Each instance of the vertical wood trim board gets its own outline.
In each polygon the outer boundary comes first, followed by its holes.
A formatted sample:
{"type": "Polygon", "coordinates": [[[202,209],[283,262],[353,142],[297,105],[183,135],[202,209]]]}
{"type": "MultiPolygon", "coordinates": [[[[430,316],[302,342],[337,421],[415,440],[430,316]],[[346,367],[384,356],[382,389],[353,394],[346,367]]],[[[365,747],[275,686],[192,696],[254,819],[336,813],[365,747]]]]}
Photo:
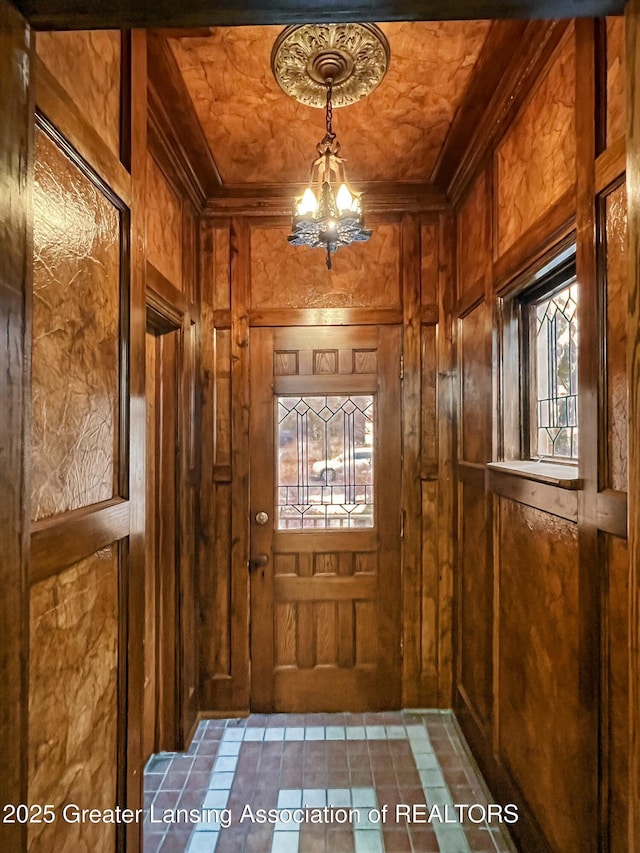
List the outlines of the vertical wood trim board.
{"type": "MultiPolygon", "coordinates": [[[[28,660],[29,622],[28,546],[30,493],[28,480],[30,387],[32,212],[31,197],[33,178],[33,110],[30,69],[32,56],[31,32],[20,14],[5,0],[0,0],[0,192],[4,215],[0,219],[0,321],[6,346],[6,361],[0,374],[0,448],[0,538],[2,545],[0,564],[0,662],[0,752],[2,759],[0,778],[0,804],[27,802],[28,660]]],[[[18,852],[26,849],[26,826],[0,823],[0,848],[18,852]]]]}
{"type": "Polygon", "coordinates": [[[248,577],[249,543],[248,511],[249,505],[249,321],[248,311],[250,298],[250,225],[246,219],[234,218],[231,225],[231,461],[232,486],[231,507],[231,556],[230,565],[233,608],[231,632],[233,709],[249,709],[250,668],[249,653],[249,581],[248,577]]]}
{"type": "Polygon", "coordinates": [[[422,589],[421,578],[421,537],[422,533],[420,463],[421,407],[420,290],[420,225],[411,215],[403,215],[401,227],[401,280],[403,311],[403,340],[404,374],[402,389],[403,438],[402,443],[403,464],[402,469],[404,528],[404,538],[402,544],[403,624],[404,651],[403,666],[403,703],[405,707],[415,707],[420,701],[421,651],[420,635],[422,589]]]}
{"type": "Polygon", "coordinates": [[[627,184],[628,206],[629,262],[628,362],[629,399],[628,520],[629,554],[629,708],[630,712],[629,747],[629,850],[638,850],[640,845],[640,604],[638,582],[638,563],[640,556],[640,0],[629,0],[626,11],[627,103],[627,184]]]}
{"type": "MultiPolygon", "coordinates": [[[[599,732],[599,695],[600,607],[599,534],[596,526],[600,435],[599,399],[603,360],[600,345],[581,347],[579,358],[579,422],[581,426],[580,475],[584,487],[578,492],[578,572],[579,650],[578,673],[581,702],[590,714],[590,748],[583,757],[584,777],[593,781],[583,794],[589,801],[589,811],[598,813],[600,759],[602,755],[604,732],[599,732]]],[[[596,208],[595,185],[596,129],[596,22],[591,19],[578,19],[576,23],[576,63],[581,72],[576,77],[576,265],[580,291],[578,321],[583,340],[602,341],[596,257],[596,208]]],[[[592,849],[598,848],[594,838],[592,849]]]]}
{"type": "MultiPolygon", "coordinates": [[[[145,229],[147,96],[146,35],[143,31],[132,31],[131,38],[131,165],[132,180],[129,368],[130,398],[129,491],[131,506],[127,572],[128,576],[127,605],[128,617],[126,803],[129,808],[139,808],[142,802],[143,770],[143,740],[142,736],[143,714],[145,589],[144,585],[146,488],[145,469],[146,423],[145,375],[146,286],[145,229]]],[[[141,826],[130,823],[127,827],[126,848],[134,853],[141,849],[141,826]]]]}

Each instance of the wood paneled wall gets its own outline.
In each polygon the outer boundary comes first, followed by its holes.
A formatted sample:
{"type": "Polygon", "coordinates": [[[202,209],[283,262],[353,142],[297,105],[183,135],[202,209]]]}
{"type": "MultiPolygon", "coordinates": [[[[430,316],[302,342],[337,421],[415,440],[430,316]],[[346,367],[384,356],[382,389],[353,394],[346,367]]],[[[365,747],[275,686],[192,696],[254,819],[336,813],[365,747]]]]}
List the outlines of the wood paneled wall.
{"type": "Polygon", "coordinates": [[[628,377],[626,363],[627,223],[624,178],[623,44],[620,19],[565,24],[535,79],[527,81],[528,95],[508,114],[499,134],[486,149],[457,211],[457,286],[456,355],[460,380],[457,459],[458,505],[457,611],[454,707],[496,797],[520,804],[520,821],[513,829],[524,850],[626,850],[628,751],[628,554],[626,544],[628,377]],[[576,241],[580,336],[580,489],[573,491],[487,468],[487,462],[520,458],[517,333],[505,307],[516,286],[570,242],[576,241]]]}
{"type": "Polygon", "coordinates": [[[374,234],[370,241],[337,253],[332,272],[327,271],[322,253],[287,245],[288,218],[259,216],[213,217],[201,223],[202,311],[204,338],[202,344],[200,425],[203,449],[200,506],[199,604],[200,608],[200,679],[203,713],[247,712],[249,699],[248,615],[246,611],[248,542],[248,360],[251,356],[251,329],[258,326],[397,324],[403,327],[404,374],[403,391],[404,434],[403,505],[405,513],[403,571],[404,607],[404,705],[448,707],[451,693],[451,551],[449,470],[452,391],[449,369],[451,342],[447,297],[451,273],[450,222],[444,214],[380,215],[371,219],[374,234]]]}
{"type": "MultiPolygon", "coordinates": [[[[33,244],[34,264],[17,259],[21,248],[31,256],[32,243],[19,238],[28,220],[15,221],[16,235],[2,234],[2,243],[15,249],[14,279],[2,283],[21,304],[11,309],[22,335],[31,334],[30,307],[34,302],[33,395],[29,455],[15,447],[20,415],[18,400],[8,408],[14,420],[11,457],[16,466],[26,461],[25,473],[16,470],[6,481],[22,499],[21,523],[12,528],[30,535],[30,617],[28,742],[18,739],[15,766],[9,749],[4,802],[71,801],[90,806],[140,805],[144,761],[143,710],[145,595],[144,552],[145,508],[145,332],[148,302],[156,312],[177,314],[181,330],[180,419],[181,568],[182,636],[180,727],[174,748],[187,738],[195,722],[198,698],[195,666],[194,535],[196,493],[195,392],[196,291],[196,211],[190,191],[163,162],[161,145],[149,154],[147,139],[146,37],[140,33],[41,33],[35,64],[33,101],[14,65],[1,76],[7,87],[5,128],[15,129],[15,141],[6,136],[6,190],[19,210],[10,164],[29,163],[29,126],[37,107],[33,244]],[[159,164],[149,181],[152,196],[164,179],[177,195],[177,266],[170,268],[174,284],[146,264],[145,241],[154,224],[145,209],[159,202],[145,191],[151,154],[159,164]],[[27,123],[20,127],[18,109],[27,123]]],[[[77,846],[73,825],[58,822],[16,831],[6,849],[47,849],[77,846]]],[[[16,637],[3,645],[15,661],[26,660],[28,615],[11,596],[25,586],[27,573],[7,583],[16,637]]],[[[96,826],[91,844],[100,850],[126,849],[140,849],[141,825],[96,826]]],[[[2,9],[2,40],[13,63],[22,48],[27,66],[30,45],[18,18],[2,9]]],[[[13,732],[27,725],[26,669],[9,682],[18,693],[2,704],[15,715],[13,732]]],[[[5,567],[23,571],[19,548],[5,567]]],[[[14,380],[6,399],[25,387],[14,380]]],[[[2,505],[18,513],[16,500],[2,505]]]]}
{"type": "MultiPolygon", "coordinates": [[[[0,747],[3,769],[0,775],[0,800],[3,804],[27,802],[28,682],[28,650],[29,634],[28,589],[29,520],[25,512],[30,488],[28,456],[29,445],[31,312],[30,288],[32,213],[31,203],[33,154],[32,143],[32,35],[24,20],[6,0],[0,0],[0,189],[4,210],[12,213],[0,216],[0,245],[2,249],[0,268],[0,318],[6,343],[6,360],[0,375],[0,447],[0,528],[2,540],[0,615],[0,747]]],[[[26,825],[0,823],[0,846],[7,850],[23,851],[26,847],[26,825]]]]}

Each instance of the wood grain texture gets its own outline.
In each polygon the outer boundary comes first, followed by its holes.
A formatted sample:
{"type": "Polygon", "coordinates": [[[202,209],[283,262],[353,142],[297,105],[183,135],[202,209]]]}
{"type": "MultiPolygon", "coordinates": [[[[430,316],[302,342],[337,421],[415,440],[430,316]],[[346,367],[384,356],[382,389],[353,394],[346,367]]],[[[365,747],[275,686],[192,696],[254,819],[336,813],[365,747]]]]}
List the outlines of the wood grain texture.
{"type": "Polygon", "coordinates": [[[625,18],[627,69],[627,173],[629,256],[628,330],[627,347],[629,394],[629,505],[628,509],[629,529],[629,714],[629,850],[637,849],[640,845],[640,593],[638,576],[640,557],[640,234],[640,0],[630,0],[626,8],[625,18]]]}
{"type": "Polygon", "coordinates": [[[118,467],[120,259],[119,212],[41,130],[36,135],[34,210],[34,288],[32,516],[35,520],[112,498],[118,467]]]}
{"type": "Polygon", "coordinates": [[[456,385],[458,380],[456,375],[453,318],[453,309],[455,289],[455,252],[453,215],[441,214],[439,222],[439,266],[437,351],[438,355],[438,396],[437,400],[438,444],[438,624],[438,706],[443,709],[453,705],[454,642],[453,638],[455,557],[455,486],[454,461],[456,449],[455,434],[456,402],[456,385]]]}
{"type": "MultiPolygon", "coordinates": [[[[142,650],[144,642],[145,574],[145,499],[146,495],[145,448],[146,429],[145,406],[146,263],[145,252],[145,197],[147,142],[147,102],[146,33],[140,31],[131,33],[131,55],[129,89],[131,93],[131,155],[132,201],[130,231],[130,283],[128,356],[129,378],[129,433],[128,482],[130,505],[130,532],[127,543],[126,571],[123,578],[121,632],[130,649],[142,650]]],[[[143,773],[146,757],[143,746],[144,655],[139,653],[126,656],[126,686],[122,685],[123,704],[126,708],[125,733],[125,753],[120,756],[121,764],[126,766],[122,798],[131,809],[141,807],[143,797],[143,773]]],[[[126,848],[134,853],[142,849],[142,833],[139,825],[131,824],[126,827],[126,848]]]]}
{"type": "MultiPolygon", "coordinates": [[[[280,30],[276,27],[215,28],[207,38],[174,38],[169,41],[225,184],[304,182],[307,177],[309,164],[323,128],[322,112],[300,104],[283,93],[269,71],[271,47],[280,30]]],[[[487,21],[437,23],[433,22],[380,24],[389,39],[393,59],[383,83],[368,98],[336,113],[333,123],[349,162],[349,179],[378,181],[411,180],[428,181],[489,29],[487,21]],[[364,133],[363,128],[376,128],[375,133],[364,133]],[[389,140],[393,138],[393,155],[389,150],[389,140]]]]}
{"type": "Polygon", "coordinates": [[[458,214],[457,228],[459,236],[457,257],[458,291],[459,298],[469,292],[478,281],[483,281],[490,273],[491,254],[492,250],[490,241],[491,217],[488,176],[485,168],[477,177],[468,196],[458,214]]]}
{"type": "MultiPolygon", "coordinates": [[[[6,214],[0,217],[0,324],[3,331],[3,368],[0,372],[0,445],[0,537],[2,541],[0,615],[0,747],[3,769],[0,775],[0,803],[28,802],[27,780],[29,596],[28,567],[29,496],[29,425],[31,322],[30,304],[32,243],[33,138],[32,37],[26,23],[11,4],[0,0],[0,194],[6,214]]],[[[23,851],[26,847],[26,826],[18,824],[0,824],[0,846],[7,850],[23,851]]]]}
{"type": "Polygon", "coordinates": [[[581,705],[579,687],[578,547],[576,526],[561,519],[507,500],[500,500],[499,623],[499,660],[500,674],[499,713],[499,751],[554,850],[590,850],[597,831],[595,805],[584,793],[592,789],[589,762],[590,718],[581,705]]]}
{"type": "Polygon", "coordinates": [[[326,270],[325,254],[320,250],[288,245],[286,239],[289,229],[255,227],[251,229],[251,308],[259,310],[276,308],[396,307],[400,305],[399,268],[400,237],[397,225],[375,225],[372,237],[365,243],[358,243],[339,250],[332,260],[333,270],[326,270]]]}
{"type": "Polygon", "coordinates": [[[499,257],[535,223],[537,219],[573,185],[575,178],[575,52],[574,31],[571,27],[534,91],[497,150],[497,208],[498,234],[496,252],[499,257]]]}
{"type": "Polygon", "coordinates": [[[459,574],[457,590],[459,662],[458,682],[462,687],[482,726],[488,725],[492,709],[492,687],[493,567],[488,557],[488,510],[483,477],[480,483],[459,483],[459,574]]]}
{"type": "Polygon", "coordinates": [[[126,537],[129,533],[130,526],[129,522],[130,506],[128,501],[117,498],[103,503],[67,512],[60,518],[56,517],[44,519],[31,525],[31,583],[37,583],[55,574],[64,568],[90,556],[94,551],[126,537]]]}
{"type": "Polygon", "coordinates": [[[606,138],[608,146],[625,136],[626,128],[626,84],[625,61],[625,33],[623,17],[608,17],[606,23],[607,76],[606,83],[607,102],[606,121],[606,138]]]}
{"type": "Polygon", "coordinates": [[[213,308],[218,309],[230,309],[230,231],[228,223],[221,223],[213,229],[213,287],[213,308]]]}
{"type": "MultiPolygon", "coordinates": [[[[118,560],[116,548],[108,547],[31,589],[31,656],[30,681],[29,789],[33,802],[61,804],[74,803],[86,808],[114,808],[116,803],[116,765],[118,626],[118,560]]],[[[71,849],[84,853],[111,853],[116,845],[114,824],[67,823],[59,818],[54,824],[32,824],[29,828],[28,851],[32,852],[71,849]]]]}
{"type": "Polygon", "coordinates": [[[629,824],[629,797],[628,784],[629,762],[628,748],[629,740],[629,673],[628,669],[629,615],[629,591],[628,586],[629,556],[627,543],[622,539],[608,535],[605,539],[604,551],[607,567],[607,607],[604,623],[607,627],[605,655],[606,668],[605,679],[607,706],[605,711],[610,737],[606,745],[608,762],[607,771],[608,788],[606,792],[607,802],[609,845],[611,851],[626,850],[629,824]]]}
{"type": "MultiPolygon", "coordinates": [[[[285,0],[277,7],[266,6],[259,0],[250,0],[241,7],[210,7],[197,0],[188,0],[180,7],[166,0],[158,0],[152,8],[140,1],[114,4],[108,7],[95,2],[90,5],[79,0],[19,0],[18,7],[33,23],[43,29],[55,27],[60,29],[115,26],[176,28],[268,24],[306,23],[310,20],[322,22],[377,20],[441,20],[529,16],[541,18],[570,17],[576,13],[576,0],[419,0],[377,0],[373,7],[370,0],[355,0],[346,10],[343,0],[327,0],[319,10],[314,0],[285,0]]],[[[586,16],[593,15],[620,14],[623,9],[623,0],[580,0],[580,13],[586,16]]]]}
{"type": "MultiPolygon", "coordinates": [[[[403,707],[414,707],[419,704],[421,671],[422,667],[420,630],[422,590],[422,522],[420,468],[421,446],[421,387],[420,292],[421,288],[420,223],[406,214],[402,222],[402,264],[403,348],[404,374],[402,385],[402,428],[403,432],[402,455],[402,509],[404,521],[404,534],[402,546],[403,612],[403,707]]],[[[428,591],[435,597],[435,591],[428,591]]]]}
{"type": "Polygon", "coordinates": [[[626,187],[622,184],[605,198],[606,278],[606,353],[608,444],[608,462],[606,478],[607,487],[626,492],[628,477],[627,444],[628,436],[627,328],[628,259],[627,240],[627,214],[626,187]]]}
{"type": "Polygon", "coordinates": [[[153,157],[148,153],[146,169],[146,192],[145,215],[147,258],[176,288],[182,290],[182,231],[183,227],[182,204],[180,197],[168,182],[153,157]]]}
{"type": "Polygon", "coordinates": [[[44,64],[69,95],[91,127],[95,129],[116,156],[120,156],[120,95],[121,73],[121,35],[117,30],[97,31],[74,32],[41,32],[37,34],[36,47],[37,53],[44,64]]]}
{"type": "Polygon", "coordinates": [[[466,462],[484,463],[489,460],[491,452],[491,401],[487,393],[491,386],[491,364],[490,343],[485,332],[486,328],[487,307],[483,301],[460,321],[461,327],[460,339],[462,370],[461,457],[466,462]]]}

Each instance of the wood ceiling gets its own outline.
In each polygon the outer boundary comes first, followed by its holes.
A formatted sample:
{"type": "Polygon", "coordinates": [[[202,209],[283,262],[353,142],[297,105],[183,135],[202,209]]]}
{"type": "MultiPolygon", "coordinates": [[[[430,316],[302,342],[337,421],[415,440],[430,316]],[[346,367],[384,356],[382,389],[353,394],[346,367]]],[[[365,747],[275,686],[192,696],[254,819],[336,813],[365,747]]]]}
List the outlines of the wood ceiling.
{"type": "MultiPolygon", "coordinates": [[[[248,185],[297,184],[306,181],[317,143],[324,134],[324,112],[298,103],[281,91],[270,70],[270,52],[281,27],[216,28],[206,37],[169,38],[169,44],[226,190],[248,185]]],[[[379,87],[364,101],[334,111],[334,128],[341,143],[351,181],[389,183],[430,181],[445,140],[468,87],[491,26],[488,21],[458,22],[382,23],[391,48],[390,68],[379,87]]]]}

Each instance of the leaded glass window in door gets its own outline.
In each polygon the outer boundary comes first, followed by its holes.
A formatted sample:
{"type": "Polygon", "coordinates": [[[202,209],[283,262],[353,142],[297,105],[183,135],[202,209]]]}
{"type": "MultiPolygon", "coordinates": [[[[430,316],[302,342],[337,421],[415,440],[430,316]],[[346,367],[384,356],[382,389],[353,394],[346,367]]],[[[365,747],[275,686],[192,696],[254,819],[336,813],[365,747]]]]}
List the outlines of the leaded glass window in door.
{"type": "Polygon", "coordinates": [[[322,396],[280,396],[276,398],[276,413],[277,484],[276,488],[277,528],[283,530],[299,530],[359,528],[371,528],[374,524],[374,459],[375,395],[322,396]]]}

